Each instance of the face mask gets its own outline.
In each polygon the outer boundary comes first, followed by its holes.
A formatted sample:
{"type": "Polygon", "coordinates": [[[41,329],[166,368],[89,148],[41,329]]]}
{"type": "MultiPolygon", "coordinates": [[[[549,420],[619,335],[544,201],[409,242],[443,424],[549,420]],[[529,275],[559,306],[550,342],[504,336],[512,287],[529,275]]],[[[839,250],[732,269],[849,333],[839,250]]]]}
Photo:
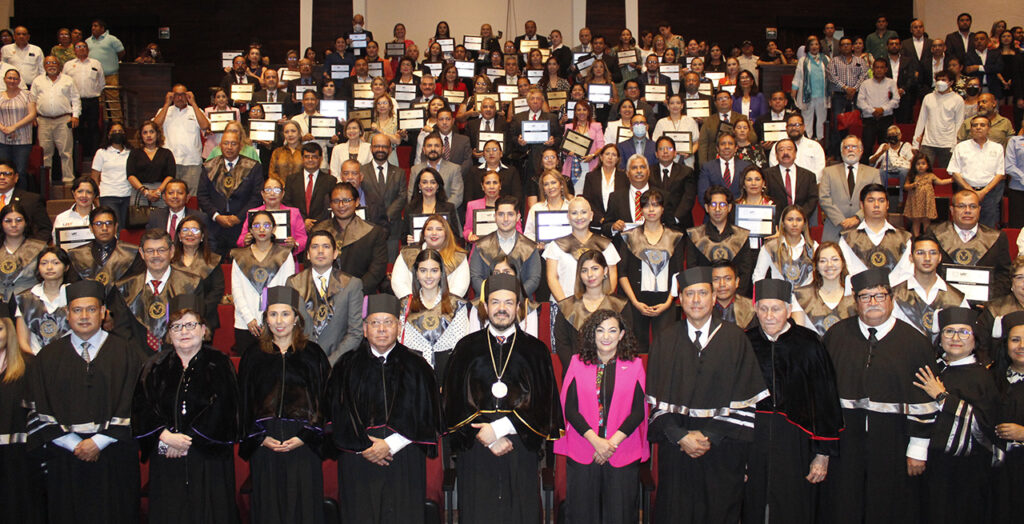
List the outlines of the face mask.
{"type": "Polygon", "coordinates": [[[967,87],[965,91],[968,96],[977,96],[980,92],[980,87],[974,86],[969,86],[971,87],[967,87]]]}
{"type": "Polygon", "coordinates": [[[156,57],[158,52],[157,51],[156,49],[150,49],[149,51],[152,57],[156,57]]]}
{"type": "Polygon", "coordinates": [[[362,30],[362,25],[360,24],[355,24],[353,27],[354,32],[361,32],[362,30]]]}
{"type": "Polygon", "coordinates": [[[114,133],[110,135],[110,143],[118,145],[123,145],[126,139],[126,135],[123,133],[114,133]]]}
{"type": "Polygon", "coordinates": [[[635,138],[641,138],[646,137],[647,129],[645,124],[634,124],[632,127],[633,133],[635,138]]]}
{"type": "Polygon", "coordinates": [[[891,135],[887,137],[890,144],[897,144],[899,141],[899,137],[895,135],[891,135]]]}
{"type": "Polygon", "coordinates": [[[948,90],[949,86],[948,82],[943,80],[940,80],[935,82],[935,89],[940,92],[944,92],[948,90]]]}

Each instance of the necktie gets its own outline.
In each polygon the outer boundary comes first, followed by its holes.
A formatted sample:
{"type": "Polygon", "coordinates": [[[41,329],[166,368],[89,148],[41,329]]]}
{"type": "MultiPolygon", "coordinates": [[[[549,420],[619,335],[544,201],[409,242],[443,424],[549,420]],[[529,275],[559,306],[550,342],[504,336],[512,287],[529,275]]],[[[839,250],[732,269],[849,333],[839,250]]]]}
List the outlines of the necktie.
{"type": "Polygon", "coordinates": [[[669,175],[669,169],[667,168],[663,168],[662,173],[663,174],[662,183],[664,183],[668,181],[669,175]]]}
{"type": "Polygon", "coordinates": [[[378,355],[377,360],[381,366],[384,366],[386,362],[386,361],[385,357],[381,356],[379,356],[378,355]]]}
{"type": "Polygon", "coordinates": [[[162,281],[158,280],[152,280],[151,283],[153,290],[154,295],[155,295],[159,294],[159,287],[162,281]]]}
{"type": "Polygon", "coordinates": [[[274,90],[269,92],[269,102],[273,103],[276,102],[276,90],[274,90]]]}
{"type": "Polygon", "coordinates": [[[787,200],[789,205],[793,205],[792,188],[792,183],[791,179],[790,168],[786,168],[785,181],[785,189],[787,196],[787,200]]]}
{"type": "Polygon", "coordinates": [[[229,173],[232,170],[234,165],[235,165],[235,161],[227,161],[226,164],[226,169],[229,173]]]}
{"type": "Polygon", "coordinates": [[[727,114],[722,114],[721,117],[721,122],[724,123],[728,123],[728,119],[727,114]]]}
{"type": "Polygon", "coordinates": [[[848,179],[847,179],[849,194],[853,196],[855,185],[855,176],[853,166],[848,166],[848,179]]]}
{"type": "Polygon", "coordinates": [[[82,352],[81,354],[82,358],[87,364],[91,364],[91,357],[89,353],[89,348],[91,344],[87,341],[83,341],[81,345],[82,352]]]}
{"type": "Polygon", "coordinates": [[[538,118],[537,114],[535,113],[533,114],[532,115],[532,120],[536,121],[538,118]]]}
{"type": "Polygon", "coordinates": [[[500,346],[504,344],[507,337],[505,336],[501,336],[495,335],[495,338],[500,346]]]}
{"type": "Polygon", "coordinates": [[[383,170],[383,166],[379,165],[377,166],[378,174],[378,181],[379,183],[382,187],[386,185],[385,182],[386,181],[385,176],[383,170]]]}
{"type": "Polygon", "coordinates": [[[486,120],[485,123],[485,132],[491,132],[492,130],[492,125],[490,120],[486,120]]]}
{"type": "Polygon", "coordinates": [[[642,217],[642,209],[640,204],[641,194],[641,190],[635,190],[634,207],[635,208],[634,219],[635,222],[639,222],[642,217]]]}
{"type": "Polygon", "coordinates": [[[177,220],[177,214],[172,214],[171,217],[169,229],[169,233],[171,237],[172,241],[174,241],[176,232],[177,220]]]}
{"type": "Polygon", "coordinates": [[[309,172],[308,176],[308,180],[305,189],[305,204],[308,217],[310,210],[311,199],[313,187],[313,174],[309,172]]]}
{"type": "Polygon", "coordinates": [[[450,160],[450,144],[449,137],[445,136],[443,144],[443,151],[442,155],[445,160],[450,160]]]}
{"type": "Polygon", "coordinates": [[[327,285],[327,277],[325,276],[321,276],[319,277],[320,283],[320,290],[321,296],[322,298],[326,298],[327,285]]]}
{"type": "Polygon", "coordinates": [[[307,124],[306,131],[307,133],[311,133],[311,115],[306,115],[307,124]]]}
{"type": "Polygon", "coordinates": [[[723,179],[725,187],[731,187],[731,175],[730,164],[728,161],[724,161],[723,179]]]}
{"type": "Polygon", "coordinates": [[[698,354],[702,352],[703,348],[703,347],[700,340],[701,335],[701,331],[695,331],[695,336],[693,342],[696,348],[697,348],[698,354]]]}
{"type": "Polygon", "coordinates": [[[876,328],[870,327],[872,328],[868,328],[869,335],[868,340],[868,354],[867,358],[866,367],[870,367],[874,349],[875,349],[878,343],[878,340],[876,336],[877,332],[876,328]]]}
{"type": "Polygon", "coordinates": [[[4,206],[6,202],[6,195],[4,195],[0,194],[0,208],[1,210],[4,206]]]}
{"type": "Polygon", "coordinates": [[[972,237],[972,234],[970,230],[960,230],[960,235],[964,243],[966,243],[970,241],[972,237]]]}

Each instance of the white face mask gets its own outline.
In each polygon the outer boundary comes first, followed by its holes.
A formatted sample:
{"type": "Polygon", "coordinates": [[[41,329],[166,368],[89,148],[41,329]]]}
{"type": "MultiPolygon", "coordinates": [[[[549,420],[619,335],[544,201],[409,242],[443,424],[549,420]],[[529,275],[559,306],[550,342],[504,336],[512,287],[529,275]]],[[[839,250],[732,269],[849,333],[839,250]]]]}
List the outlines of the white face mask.
{"type": "Polygon", "coordinates": [[[949,89],[949,85],[947,81],[941,80],[935,82],[935,87],[936,91],[943,92],[947,91],[949,89]]]}
{"type": "Polygon", "coordinates": [[[646,137],[647,131],[646,125],[638,123],[632,126],[634,137],[638,138],[642,138],[646,137]]]}
{"type": "Polygon", "coordinates": [[[354,32],[361,32],[363,26],[360,24],[355,24],[353,27],[354,32]]]}

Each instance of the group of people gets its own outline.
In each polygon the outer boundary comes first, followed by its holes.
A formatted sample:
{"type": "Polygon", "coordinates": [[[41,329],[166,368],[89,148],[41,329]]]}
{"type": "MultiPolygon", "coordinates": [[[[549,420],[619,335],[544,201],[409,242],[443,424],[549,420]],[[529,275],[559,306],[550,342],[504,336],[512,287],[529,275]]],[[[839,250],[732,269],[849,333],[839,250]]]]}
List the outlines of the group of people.
{"type": "Polygon", "coordinates": [[[404,54],[383,56],[360,14],[321,65],[292,53],[280,71],[267,67],[257,46],[235,59],[207,109],[185,85],[175,85],[132,145],[120,122],[85,132],[84,104],[116,71],[90,55],[94,46],[118,52],[101,20],[60,69],[57,47],[23,87],[28,30],[19,27],[2,53],[7,91],[0,99],[1,132],[59,143],[65,131],[105,138],[84,176],[62,155],[62,172],[75,204],[51,221],[40,196],[29,191],[19,146],[0,147],[0,447],[4,508],[0,522],[139,521],[139,459],[149,462],[148,517],[151,522],[236,522],[234,449],[250,465],[252,522],[324,522],[322,460],[337,459],[340,513],[354,522],[423,522],[429,458],[455,468],[461,522],[539,522],[539,459],[545,452],[566,456],[566,521],[636,522],[642,469],[656,457],[655,522],[1003,522],[1024,511],[1012,488],[1023,478],[1024,257],[1012,259],[999,212],[1006,178],[1011,228],[1024,211],[1024,139],[999,112],[999,103],[1019,104],[1020,38],[1003,24],[995,49],[964,13],[946,40],[928,40],[918,19],[902,42],[882,18],[864,42],[870,61],[829,24],[797,51],[793,89],[764,96],[757,91],[757,67],[791,61],[773,42],[762,59],[746,41],[734,56],[673,34],[666,23],[636,43],[627,29],[613,48],[585,28],[571,50],[556,29],[546,38],[528,21],[523,35],[502,45],[484,24],[480,52],[449,44],[450,28],[441,21],[422,60],[400,23],[393,33],[404,54]],[[859,108],[864,137],[829,131],[837,149],[821,143],[845,105],[859,108]],[[946,221],[938,222],[933,187],[943,166],[956,185],[946,221]],[[900,175],[913,233],[889,219],[902,203],[885,184],[900,175]],[[345,100],[348,117],[321,126],[327,100],[345,100]],[[921,105],[912,143],[902,143],[896,122],[912,123],[917,99],[921,105]],[[118,236],[127,225],[146,227],[137,246],[118,236]],[[232,347],[212,346],[219,329],[231,331],[232,347]],[[231,99],[246,82],[259,85],[250,99],[231,99]],[[411,151],[408,173],[397,164],[400,144],[411,151]],[[19,99],[24,111],[11,123],[7,105],[19,99]],[[221,326],[221,311],[232,311],[232,326],[221,326]],[[811,237],[821,211],[822,235],[811,237]]]}

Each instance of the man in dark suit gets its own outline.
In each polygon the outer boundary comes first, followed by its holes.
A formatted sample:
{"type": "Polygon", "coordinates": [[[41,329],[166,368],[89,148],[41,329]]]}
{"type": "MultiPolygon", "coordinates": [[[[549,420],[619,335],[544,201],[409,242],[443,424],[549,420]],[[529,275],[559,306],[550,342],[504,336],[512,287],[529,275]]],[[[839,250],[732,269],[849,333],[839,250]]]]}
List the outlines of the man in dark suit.
{"type": "Polygon", "coordinates": [[[312,231],[325,230],[331,231],[337,241],[338,251],[335,268],[362,279],[363,294],[374,294],[386,276],[388,262],[386,245],[387,233],[383,228],[360,219],[355,213],[358,203],[359,194],[357,188],[346,182],[339,182],[332,188],[330,200],[331,217],[317,222],[312,231]]]}
{"type": "MultiPolygon", "coordinates": [[[[645,102],[651,103],[646,100],[647,86],[652,85],[657,85],[666,86],[666,94],[665,99],[667,102],[667,97],[673,93],[673,86],[671,81],[668,76],[659,73],[659,58],[655,55],[651,53],[645,60],[646,71],[638,79],[641,95],[645,102]]],[[[668,113],[667,108],[664,102],[656,102],[651,105],[659,117],[665,117],[668,113]]]]}
{"type": "Polygon", "coordinates": [[[352,76],[343,79],[339,82],[336,82],[338,98],[348,100],[351,108],[352,101],[354,97],[354,85],[357,83],[368,83],[373,80],[369,75],[369,71],[368,62],[363,58],[359,58],[355,60],[352,70],[353,72],[352,76]]]}
{"type": "MultiPolygon", "coordinates": [[[[699,160],[702,165],[711,161],[714,157],[715,151],[714,145],[718,143],[718,137],[721,132],[727,131],[731,132],[735,123],[747,118],[741,114],[732,111],[732,97],[728,92],[723,90],[715,94],[714,101],[714,107],[710,117],[705,119],[700,130],[698,142],[698,154],[699,160]]],[[[698,196],[703,195],[699,192],[698,196]]]]}
{"type": "Polygon", "coordinates": [[[642,210],[639,204],[639,196],[654,187],[661,186],[651,179],[649,165],[645,158],[633,157],[628,161],[627,176],[629,183],[627,187],[615,190],[609,197],[608,209],[601,222],[601,231],[605,236],[610,237],[622,232],[626,224],[642,221],[642,210]]]}
{"type": "Polygon", "coordinates": [[[199,220],[209,229],[210,224],[208,216],[200,210],[187,208],[186,204],[188,197],[189,189],[185,181],[178,179],[173,179],[164,186],[163,198],[168,207],[156,208],[150,208],[149,220],[146,229],[160,229],[168,232],[173,241],[176,237],[178,225],[186,218],[195,218],[199,220]]]}
{"type": "MultiPolygon", "coordinates": [[[[635,109],[635,113],[647,116],[656,122],[656,113],[654,107],[642,99],[642,91],[639,81],[635,79],[625,80],[623,87],[623,98],[631,100],[635,109]]],[[[609,112],[609,122],[621,119],[618,108],[618,105],[614,105],[609,112]]]]}
{"type": "Polygon", "coordinates": [[[799,111],[787,107],[788,101],[785,92],[779,90],[771,93],[769,97],[769,111],[754,123],[754,129],[759,141],[767,142],[765,146],[766,151],[774,145],[774,141],[766,141],[764,127],[765,123],[772,123],[785,122],[792,115],[799,111]]]}
{"type": "Polygon", "coordinates": [[[766,170],[764,174],[768,196],[775,204],[775,222],[778,223],[783,209],[788,205],[796,205],[804,212],[805,218],[809,218],[816,210],[818,203],[818,184],[814,173],[795,164],[796,156],[796,146],[792,139],[787,138],[779,141],[776,145],[775,149],[779,164],[766,170]]]}
{"type": "Polygon", "coordinates": [[[618,144],[620,155],[620,168],[626,169],[629,158],[635,154],[640,154],[646,158],[649,166],[656,164],[657,160],[656,152],[654,143],[649,137],[647,118],[642,114],[637,113],[632,117],[630,121],[633,137],[618,144]]]}
{"type": "Polygon", "coordinates": [[[837,54],[839,49],[839,40],[834,37],[836,29],[833,23],[830,22],[825,24],[823,31],[823,35],[820,40],[821,52],[831,58],[837,54]]]}
{"type": "Polygon", "coordinates": [[[898,107],[893,111],[896,123],[913,123],[913,109],[916,102],[916,88],[919,72],[917,63],[910,57],[903,54],[901,42],[898,37],[891,37],[886,41],[887,57],[889,68],[887,75],[890,79],[895,77],[900,98],[898,107]]]}
{"type": "Polygon", "coordinates": [[[666,223],[671,227],[683,231],[693,226],[692,208],[695,202],[697,191],[697,173],[682,162],[676,163],[676,148],[674,140],[666,135],[657,139],[656,148],[658,163],[652,167],[651,179],[657,181],[660,186],[664,188],[667,195],[666,210],[666,223]]]}
{"type": "Polygon", "coordinates": [[[555,137],[562,136],[562,128],[556,114],[543,111],[544,96],[540,89],[532,86],[527,95],[528,109],[514,115],[510,123],[509,142],[514,141],[514,147],[523,157],[523,170],[524,180],[528,181],[539,174],[540,168],[540,158],[544,148],[555,144],[555,137]],[[528,144],[524,139],[522,133],[522,122],[529,120],[535,121],[544,120],[549,121],[550,136],[545,142],[538,144],[528,144]]]}
{"type": "MultiPolygon", "coordinates": [[[[442,158],[458,166],[464,170],[470,166],[473,159],[472,150],[469,138],[456,132],[455,125],[454,112],[446,106],[437,112],[435,132],[439,134],[442,140],[442,158]]],[[[424,160],[422,153],[422,142],[416,156],[416,164],[424,160]]]]}
{"type": "Polygon", "coordinates": [[[354,14],[352,22],[352,31],[345,33],[346,42],[351,53],[355,56],[363,56],[367,53],[365,47],[358,47],[353,44],[353,35],[360,35],[364,42],[369,42],[374,40],[372,32],[364,28],[364,17],[360,14],[354,14]]]}
{"type": "MultiPolygon", "coordinates": [[[[225,75],[222,79],[220,86],[230,98],[231,94],[231,84],[247,84],[254,83],[253,79],[248,76],[246,70],[246,61],[244,57],[240,55],[233,58],[232,70],[225,75]]],[[[236,101],[232,99],[231,101],[235,106],[242,107],[246,106],[247,102],[243,101],[236,101]]],[[[259,87],[254,85],[254,90],[259,87]]]]}
{"type": "Polygon", "coordinates": [[[910,25],[911,36],[901,42],[901,54],[913,64],[915,69],[915,84],[913,92],[914,100],[918,101],[930,90],[931,84],[930,80],[931,72],[932,40],[925,34],[923,22],[919,19],[914,19],[910,25]]]}
{"type": "Polygon", "coordinates": [[[521,53],[520,43],[524,40],[537,41],[539,48],[549,48],[549,43],[546,37],[537,34],[537,29],[536,22],[532,20],[528,20],[525,24],[525,34],[515,37],[514,42],[517,53],[521,53]]]}
{"type": "Polygon", "coordinates": [[[222,155],[207,160],[203,165],[198,188],[198,200],[200,208],[212,219],[208,238],[217,254],[226,255],[234,245],[241,232],[242,225],[248,211],[260,205],[264,174],[261,164],[247,157],[240,156],[241,138],[237,132],[225,131],[221,140],[222,155]]]}
{"type": "Polygon", "coordinates": [[[367,221],[389,229],[389,248],[393,248],[396,256],[398,252],[398,241],[404,226],[400,216],[407,201],[406,175],[404,170],[388,162],[388,158],[391,152],[391,141],[385,134],[377,134],[372,137],[371,144],[372,160],[360,168],[362,179],[361,187],[367,202],[367,221]]]}
{"type": "Polygon", "coordinates": [[[623,80],[621,69],[620,70],[617,57],[613,52],[609,54],[605,39],[602,35],[597,35],[592,40],[593,54],[595,58],[604,61],[608,70],[611,74],[614,83],[621,83],[623,80]]]}
{"type": "Polygon", "coordinates": [[[717,143],[717,158],[712,157],[701,164],[697,190],[697,198],[702,200],[706,191],[713,186],[721,186],[729,188],[735,198],[739,198],[742,193],[742,173],[751,163],[734,157],[737,149],[735,135],[730,131],[724,131],[718,134],[717,143]]]}
{"type": "Polygon", "coordinates": [[[328,202],[330,190],[336,182],[335,176],[320,171],[322,159],[322,150],[319,144],[315,142],[308,142],[301,147],[303,168],[300,176],[291,176],[286,181],[284,197],[282,201],[283,205],[297,208],[304,220],[305,229],[309,230],[318,221],[327,217],[329,211],[328,202]]]}
{"type": "Polygon", "coordinates": [[[997,75],[1002,72],[1003,64],[1002,58],[998,50],[992,50],[988,48],[989,38],[986,32],[978,31],[972,35],[974,47],[967,53],[964,63],[964,73],[969,76],[978,77],[981,81],[983,92],[992,93],[997,99],[1001,99],[1003,94],[1002,83],[997,75]]]}
{"type": "Polygon", "coordinates": [[[302,95],[298,91],[297,86],[316,86],[318,81],[313,74],[313,63],[308,59],[302,58],[299,62],[299,66],[300,77],[288,82],[288,90],[294,104],[301,104],[302,95]]]}
{"type": "Polygon", "coordinates": [[[954,57],[959,59],[962,64],[966,56],[967,52],[971,47],[974,35],[970,30],[972,23],[972,16],[965,12],[958,15],[957,20],[958,31],[952,32],[947,35],[945,39],[947,57],[954,57]]]}
{"type": "Polygon", "coordinates": [[[267,67],[264,72],[262,82],[264,88],[254,93],[253,100],[253,104],[266,103],[282,103],[283,116],[292,116],[298,112],[298,108],[294,107],[287,90],[280,88],[278,74],[276,70],[267,67]]]}
{"type": "Polygon", "coordinates": [[[0,161],[0,208],[12,202],[16,202],[25,207],[32,224],[31,231],[25,233],[27,237],[49,242],[51,238],[53,226],[46,209],[45,202],[41,201],[40,195],[16,187],[19,177],[12,164],[8,161],[0,161]]]}
{"type": "MultiPolygon", "coordinates": [[[[470,146],[474,157],[479,158],[481,149],[480,138],[481,131],[486,132],[505,134],[508,128],[508,124],[505,119],[497,117],[497,95],[492,95],[484,98],[481,105],[480,117],[469,121],[466,125],[464,131],[470,142],[470,146]]],[[[507,147],[507,144],[502,144],[503,148],[507,147]]]]}
{"type": "Polygon", "coordinates": [[[714,97],[699,92],[701,81],[700,75],[693,71],[683,74],[682,84],[683,92],[681,93],[684,104],[684,109],[683,114],[687,114],[696,121],[699,125],[703,125],[704,117],[691,115],[687,111],[685,106],[689,100],[702,100],[706,101],[709,113],[714,112],[714,97]]]}

